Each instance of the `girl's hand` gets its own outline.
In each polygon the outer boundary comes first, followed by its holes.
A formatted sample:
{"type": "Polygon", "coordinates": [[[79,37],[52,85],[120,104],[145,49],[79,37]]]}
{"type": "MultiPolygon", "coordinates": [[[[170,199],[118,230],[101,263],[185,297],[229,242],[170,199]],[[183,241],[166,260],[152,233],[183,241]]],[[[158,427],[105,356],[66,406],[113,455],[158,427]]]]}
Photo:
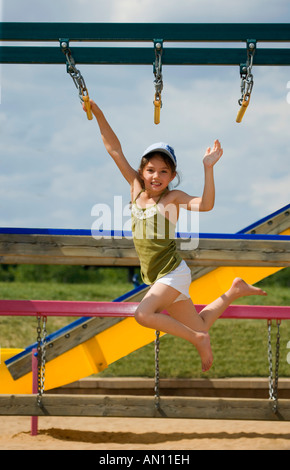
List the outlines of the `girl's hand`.
{"type": "Polygon", "coordinates": [[[212,149],[209,146],[206,151],[205,155],[203,159],[204,166],[209,168],[214,166],[221,157],[223,154],[223,150],[219,141],[217,140],[216,140],[212,149]]]}
{"type": "MultiPolygon", "coordinates": [[[[91,109],[93,113],[94,114],[99,111],[100,111],[99,107],[96,104],[91,98],[90,101],[91,109]]],[[[82,106],[84,111],[86,112],[86,107],[84,102],[82,102],[82,106]]]]}

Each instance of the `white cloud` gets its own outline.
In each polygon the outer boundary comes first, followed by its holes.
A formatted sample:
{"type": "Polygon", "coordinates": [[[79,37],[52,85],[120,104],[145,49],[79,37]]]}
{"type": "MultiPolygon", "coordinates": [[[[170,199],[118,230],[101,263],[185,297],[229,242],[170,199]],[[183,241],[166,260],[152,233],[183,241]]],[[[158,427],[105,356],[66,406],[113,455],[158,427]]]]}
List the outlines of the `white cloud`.
{"type": "Polygon", "coordinates": [[[284,206],[289,203],[290,189],[290,174],[283,175],[279,178],[263,177],[258,179],[251,187],[251,191],[249,195],[249,201],[250,205],[259,209],[264,208],[268,209],[269,213],[276,210],[279,208],[284,206]]]}
{"type": "Polygon", "coordinates": [[[66,22],[70,21],[83,22],[108,22],[112,21],[117,22],[203,22],[207,23],[222,22],[287,22],[289,17],[289,5],[288,0],[257,0],[253,2],[249,0],[244,0],[242,5],[236,1],[237,7],[235,8],[232,0],[178,0],[161,0],[157,2],[153,0],[56,0],[49,1],[45,0],[4,0],[4,21],[43,21],[66,22]]]}
{"type": "Polygon", "coordinates": [[[254,2],[247,0],[244,1],[241,8],[238,2],[238,12],[234,5],[232,0],[179,0],[177,4],[175,0],[160,0],[157,2],[154,0],[119,0],[113,3],[112,21],[131,22],[137,21],[142,22],[203,22],[207,23],[222,22],[253,22],[274,21],[282,15],[289,15],[289,5],[287,0],[279,0],[274,4],[269,0],[262,0],[254,2]]]}

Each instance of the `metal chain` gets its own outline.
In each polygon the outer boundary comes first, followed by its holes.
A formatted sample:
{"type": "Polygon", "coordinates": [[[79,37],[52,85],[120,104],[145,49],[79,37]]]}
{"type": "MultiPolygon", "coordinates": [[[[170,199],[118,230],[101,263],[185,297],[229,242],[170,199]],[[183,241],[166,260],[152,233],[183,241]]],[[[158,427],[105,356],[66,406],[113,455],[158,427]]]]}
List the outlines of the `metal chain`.
{"type": "Polygon", "coordinates": [[[66,57],[67,65],[67,70],[70,75],[72,78],[75,85],[79,92],[79,96],[81,101],[83,101],[83,96],[88,96],[88,92],[85,81],[80,71],[76,68],[76,64],[71,52],[70,47],[69,49],[68,44],[66,41],[62,41],[61,46],[62,50],[66,57]]]}
{"type": "Polygon", "coordinates": [[[160,101],[160,107],[162,107],[161,94],[163,87],[162,63],[162,41],[158,42],[156,42],[155,47],[155,55],[154,72],[155,78],[154,82],[155,88],[155,99],[156,101],[160,101]]]}
{"type": "Polygon", "coordinates": [[[276,347],[276,354],[275,373],[274,391],[274,395],[276,399],[275,402],[275,412],[277,411],[278,405],[278,389],[279,373],[280,353],[280,330],[281,320],[277,320],[277,328],[276,347]]]}
{"type": "Polygon", "coordinates": [[[267,326],[268,324],[268,353],[269,373],[269,399],[272,400],[274,399],[273,378],[273,363],[272,344],[271,336],[272,326],[272,321],[268,320],[267,326]]]}
{"type": "Polygon", "coordinates": [[[254,83],[254,80],[252,72],[253,62],[255,52],[256,48],[256,44],[254,42],[250,42],[248,45],[247,64],[241,68],[241,97],[239,101],[239,105],[242,106],[243,101],[249,102],[252,91],[254,83]]]}
{"type": "Polygon", "coordinates": [[[278,407],[278,387],[279,373],[280,351],[280,327],[281,321],[277,319],[277,329],[276,346],[276,350],[275,375],[275,379],[273,376],[273,363],[272,340],[272,321],[268,319],[268,351],[269,373],[269,400],[273,402],[273,406],[272,408],[274,413],[277,413],[278,407]]]}
{"type": "Polygon", "coordinates": [[[42,404],[42,398],[45,388],[45,378],[46,356],[46,342],[47,332],[46,328],[47,318],[38,316],[37,319],[37,342],[38,364],[38,391],[37,402],[40,407],[42,404]],[[42,319],[42,324],[40,323],[42,319]]]}
{"type": "Polygon", "coordinates": [[[38,391],[37,402],[40,407],[41,401],[41,354],[42,356],[41,349],[41,334],[42,330],[41,325],[41,317],[37,317],[37,348],[38,368],[38,391]]]}
{"type": "Polygon", "coordinates": [[[160,410],[160,381],[159,362],[160,342],[160,333],[161,332],[157,331],[155,333],[156,337],[155,342],[155,389],[154,387],[155,395],[155,406],[156,410],[160,410]]]}

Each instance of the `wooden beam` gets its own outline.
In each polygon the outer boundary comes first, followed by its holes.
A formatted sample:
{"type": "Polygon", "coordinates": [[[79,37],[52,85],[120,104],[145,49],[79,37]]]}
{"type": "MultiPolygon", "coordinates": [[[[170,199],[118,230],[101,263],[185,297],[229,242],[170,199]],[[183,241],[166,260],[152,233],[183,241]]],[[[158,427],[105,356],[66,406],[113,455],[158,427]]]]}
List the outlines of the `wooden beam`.
{"type": "Polygon", "coordinates": [[[208,239],[200,239],[199,244],[196,250],[188,250],[179,251],[189,266],[194,266],[198,265],[203,266],[262,266],[283,267],[290,266],[290,245],[289,241],[268,240],[224,239],[219,239],[212,238],[208,239]]]}
{"type": "Polygon", "coordinates": [[[276,235],[280,234],[290,228],[290,205],[287,205],[283,210],[279,211],[275,214],[271,214],[271,215],[245,228],[241,233],[256,234],[261,234],[276,235]]]}
{"type": "MultiPolygon", "coordinates": [[[[162,378],[160,381],[160,387],[162,391],[162,397],[168,396],[172,397],[176,396],[183,397],[207,397],[269,399],[269,378],[239,378],[220,378],[216,379],[196,378],[162,378]]],[[[44,393],[79,395],[119,395],[152,396],[152,391],[154,387],[154,378],[134,377],[101,377],[88,377],[50,391],[44,393]]],[[[279,399],[290,399],[290,378],[279,378],[279,399]]]]}
{"type": "MultiPolygon", "coordinates": [[[[61,264],[107,266],[139,266],[139,262],[132,239],[126,238],[119,239],[102,237],[94,238],[90,236],[15,234],[0,234],[0,262],[4,264],[61,264]]],[[[191,249],[189,242],[178,239],[177,244],[178,250],[189,266],[260,266],[285,267],[290,266],[290,242],[286,237],[279,239],[248,239],[241,235],[239,239],[228,237],[222,238],[201,238],[196,249],[191,249]]]]}
{"type": "Polygon", "coordinates": [[[125,396],[85,395],[45,395],[42,399],[42,406],[38,406],[36,395],[0,395],[0,415],[5,416],[63,416],[86,417],[111,417],[168,418],[242,420],[264,420],[275,421],[279,420],[290,421],[290,400],[280,400],[278,406],[278,414],[272,412],[272,403],[267,400],[261,399],[205,398],[165,397],[161,399],[161,411],[156,410],[154,400],[150,397],[125,396]]]}

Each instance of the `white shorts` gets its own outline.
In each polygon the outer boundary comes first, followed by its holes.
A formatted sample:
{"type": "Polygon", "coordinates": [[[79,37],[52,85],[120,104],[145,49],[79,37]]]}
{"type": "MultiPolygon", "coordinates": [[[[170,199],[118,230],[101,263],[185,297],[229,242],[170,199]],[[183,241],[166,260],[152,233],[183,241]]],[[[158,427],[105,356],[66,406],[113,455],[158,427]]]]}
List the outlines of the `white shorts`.
{"type": "Polygon", "coordinates": [[[189,287],[191,283],[191,272],[189,268],[184,260],[182,260],[179,266],[174,270],[168,274],[158,279],[155,283],[161,283],[172,287],[181,293],[174,302],[177,302],[183,300],[187,300],[190,298],[189,291],[189,287]]]}

